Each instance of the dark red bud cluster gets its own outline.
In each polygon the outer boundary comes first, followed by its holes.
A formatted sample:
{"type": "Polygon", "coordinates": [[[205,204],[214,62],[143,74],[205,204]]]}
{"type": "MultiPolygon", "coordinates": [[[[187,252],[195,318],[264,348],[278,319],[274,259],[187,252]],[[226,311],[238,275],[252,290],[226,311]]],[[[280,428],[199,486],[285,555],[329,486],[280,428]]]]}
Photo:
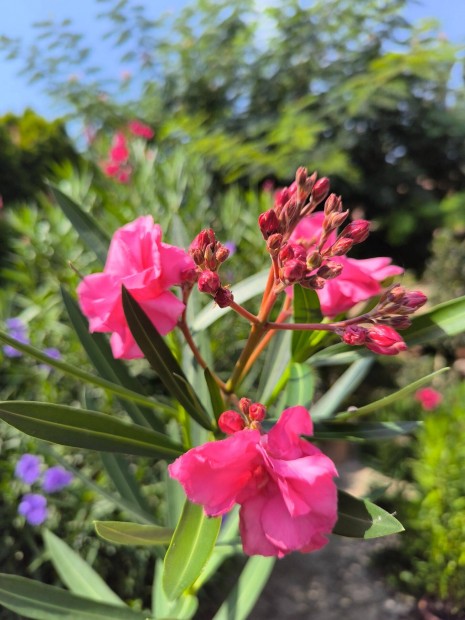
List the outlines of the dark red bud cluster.
{"type": "Polygon", "coordinates": [[[253,402],[249,399],[245,398],[241,398],[239,402],[239,408],[241,413],[233,410],[229,410],[222,413],[218,420],[218,426],[225,434],[232,434],[242,430],[247,427],[251,429],[259,428],[259,424],[266,416],[266,408],[263,404],[253,402]]]}
{"type": "Polygon", "coordinates": [[[267,212],[261,213],[258,220],[260,229],[265,240],[267,240],[270,236],[280,232],[281,226],[280,222],[276,213],[274,209],[269,209],[267,212]]]}
{"type": "Polygon", "coordinates": [[[412,314],[427,302],[427,296],[422,292],[417,290],[413,291],[409,291],[400,285],[396,283],[382,295],[377,307],[377,316],[383,317],[390,314],[403,316],[412,314]]]}
{"type": "Polygon", "coordinates": [[[209,294],[214,295],[216,294],[221,285],[220,279],[217,273],[209,270],[205,270],[199,275],[198,282],[198,288],[200,292],[209,294]]]}
{"type": "Polygon", "coordinates": [[[234,298],[232,292],[228,289],[224,287],[219,287],[214,296],[214,300],[220,308],[225,308],[230,306],[234,298]]]}
{"type": "Polygon", "coordinates": [[[189,248],[189,253],[198,267],[212,271],[216,271],[221,264],[228,258],[230,251],[216,239],[215,232],[211,229],[204,229],[194,239],[189,248]]]}

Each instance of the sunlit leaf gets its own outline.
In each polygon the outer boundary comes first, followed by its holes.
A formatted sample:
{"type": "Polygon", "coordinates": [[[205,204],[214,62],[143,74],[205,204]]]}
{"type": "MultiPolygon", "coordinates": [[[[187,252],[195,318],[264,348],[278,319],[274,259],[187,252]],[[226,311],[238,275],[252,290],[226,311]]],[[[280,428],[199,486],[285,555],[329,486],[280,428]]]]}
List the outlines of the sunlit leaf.
{"type": "Polygon", "coordinates": [[[129,522],[107,521],[95,521],[94,524],[97,534],[102,538],[108,541],[116,544],[138,546],[147,546],[164,545],[169,544],[174,531],[172,529],[154,525],[145,525],[129,522]]]}
{"type": "Polygon", "coordinates": [[[404,531],[403,526],[394,516],[378,506],[367,500],[362,499],[358,499],[343,491],[338,490],[338,520],[332,532],[341,536],[366,539],[382,537],[404,531]]]}

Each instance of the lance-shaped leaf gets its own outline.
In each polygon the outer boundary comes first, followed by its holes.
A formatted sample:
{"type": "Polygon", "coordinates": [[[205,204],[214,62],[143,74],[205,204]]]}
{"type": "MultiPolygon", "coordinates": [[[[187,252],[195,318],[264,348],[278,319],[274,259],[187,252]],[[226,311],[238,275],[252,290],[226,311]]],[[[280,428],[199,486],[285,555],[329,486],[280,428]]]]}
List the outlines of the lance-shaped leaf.
{"type": "MultiPolygon", "coordinates": [[[[295,323],[315,323],[321,321],[322,318],[318,296],[314,290],[304,288],[297,285],[293,287],[293,311],[295,323]]],[[[303,330],[292,331],[292,344],[291,348],[293,361],[303,362],[309,355],[312,349],[312,339],[317,334],[319,339],[326,334],[311,332],[303,330]]]]}
{"type": "Polygon", "coordinates": [[[220,417],[221,413],[223,413],[226,409],[222,395],[218,385],[214,379],[212,374],[207,367],[204,372],[205,380],[209,391],[212,409],[216,420],[220,417]]]}
{"type": "Polygon", "coordinates": [[[174,529],[154,525],[143,525],[136,523],[128,522],[106,521],[94,521],[94,526],[97,533],[101,538],[116,544],[136,546],[156,546],[169,544],[173,535],[174,529]]]}
{"type": "Polygon", "coordinates": [[[198,606],[198,601],[197,597],[190,593],[185,593],[178,598],[172,601],[167,598],[162,585],[163,567],[163,563],[161,559],[157,559],[152,590],[152,614],[154,619],[164,619],[189,620],[193,618],[198,606]]]}
{"type": "MultiPolygon", "coordinates": [[[[143,389],[139,381],[130,375],[124,363],[114,358],[107,340],[103,334],[97,333],[90,333],[87,320],[81,312],[77,303],[62,286],[61,292],[68,315],[73,327],[91,362],[102,377],[135,392],[143,394],[143,389]]],[[[160,420],[156,418],[157,413],[153,410],[142,408],[130,401],[122,400],[121,403],[133,421],[137,424],[150,427],[156,430],[162,430],[163,426],[160,420]]]]}
{"type": "Polygon", "coordinates": [[[362,424],[343,424],[334,422],[318,423],[315,424],[314,435],[311,437],[302,437],[311,441],[315,439],[323,439],[327,440],[338,439],[345,439],[351,441],[357,441],[380,440],[391,439],[397,436],[413,433],[424,423],[421,421],[410,421],[388,422],[366,422],[362,424]]]}
{"type": "Polygon", "coordinates": [[[87,598],[79,596],[62,589],[19,576],[4,574],[0,574],[0,604],[22,617],[37,620],[63,620],[64,618],[72,620],[147,620],[147,613],[120,606],[93,601],[87,598]]]}
{"type": "Polygon", "coordinates": [[[186,500],[183,510],[164,560],[163,585],[166,596],[173,601],[194,584],[210,556],[213,550],[220,529],[221,517],[212,518],[205,515],[202,506],[193,504],[186,500]]]}
{"type": "Polygon", "coordinates": [[[427,312],[419,316],[413,318],[412,325],[407,329],[401,332],[408,346],[427,343],[444,337],[456,335],[465,331],[465,296],[442,303],[436,306],[427,312]]]}
{"type": "Polygon", "coordinates": [[[74,201],[55,186],[50,186],[50,189],[56,201],[79,235],[82,240],[89,250],[93,251],[101,263],[105,265],[110,242],[110,238],[107,234],[97,223],[92,216],[86,212],[74,201]]]}
{"type": "Polygon", "coordinates": [[[183,448],[165,435],[141,426],[127,424],[106,414],[60,405],[53,405],[46,403],[22,401],[2,401],[0,405],[0,417],[19,430],[34,437],[48,441],[74,447],[172,460],[183,453],[183,448]]]}
{"type": "Polygon", "coordinates": [[[114,593],[100,576],[72,549],[68,545],[49,530],[45,529],[43,535],[46,549],[55,569],[63,583],[67,586],[69,590],[75,594],[83,596],[88,599],[125,607],[124,602],[114,593]]]}
{"type": "Polygon", "coordinates": [[[172,395],[199,424],[208,430],[212,430],[212,422],[196,395],[194,389],[189,384],[180,366],[162,337],[140,306],[123,286],[122,292],[123,306],[125,316],[132,334],[138,345],[166,388],[172,395]]]}
{"type": "Polygon", "coordinates": [[[291,363],[286,395],[285,406],[289,407],[294,406],[301,405],[307,408],[310,406],[313,397],[315,384],[315,377],[313,369],[309,365],[298,363],[291,363]]]}
{"type": "Polygon", "coordinates": [[[276,560],[274,557],[264,557],[257,556],[249,558],[235,586],[217,612],[212,620],[246,620],[251,612],[268,580],[276,560]]]}
{"type": "Polygon", "coordinates": [[[382,537],[404,531],[403,526],[394,516],[378,506],[367,500],[356,498],[344,491],[338,490],[338,520],[333,530],[333,534],[349,537],[366,539],[382,537]]]}

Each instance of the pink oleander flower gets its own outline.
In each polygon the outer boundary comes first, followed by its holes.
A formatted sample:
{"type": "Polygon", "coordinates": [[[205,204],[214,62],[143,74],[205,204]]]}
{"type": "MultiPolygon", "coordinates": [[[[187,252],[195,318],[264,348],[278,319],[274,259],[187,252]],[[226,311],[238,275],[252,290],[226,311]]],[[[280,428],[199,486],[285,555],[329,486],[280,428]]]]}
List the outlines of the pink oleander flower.
{"type": "Polygon", "coordinates": [[[337,520],[337,491],[333,478],[338,475],[334,463],[317,448],[299,436],[312,434],[313,426],[309,412],[303,407],[297,406],[284,410],[276,425],[265,435],[254,429],[244,429],[223,440],[208,443],[190,450],[169,466],[169,474],[181,483],[189,500],[202,505],[207,516],[218,516],[227,513],[236,504],[240,505],[240,530],[244,552],[249,555],[277,556],[281,557],[293,551],[310,552],[323,547],[337,520]]]}
{"type": "MultiPolygon", "coordinates": [[[[404,273],[402,268],[391,264],[391,259],[387,257],[381,257],[366,259],[352,259],[345,256],[339,256],[333,260],[342,266],[342,273],[336,278],[327,281],[324,287],[316,291],[319,298],[322,312],[324,316],[333,317],[340,313],[347,311],[359,302],[366,300],[382,292],[380,283],[388,277],[404,273]]],[[[302,220],[296,227],[291,236],[291,241],[304,243],[310,249],[317,243],[320,238],[324,216],[324,212],[318,212],[302,220]]],[[[335,242],[336,233],[332,232],[325,247],[335,242]]]]}
{"type": "Polygon", "coordinates": [[[442,394],[436,390],[432,388],[426,387],[427,388],[422,388],[416,391],[415,395],[415,399],[420,402],[423,409],[427,411],[431,411],[435,409],[442,402],[443,398],[442,394]]]}
{"type": "Polygon", "coordinates": [[[121,164],[126,163],[129,157],[129,152],[125,135],[121,132],[117,132],[114,136],[112,141],[112,145],[109,152],[109,157],[112,162],[121,164]]]}
{"type": "Polygon", "coordinates": [[[78,296],[81,309],[89,320],[89,328],[91,332],[113,332],[110,341],[114,358],[134,359],[143,356],[130,331],[124,315],[122,303],[122,284],[141,306],[159,332],[164,336],[174,328],[179,317],[184,309],[184,304],[169,288],[182,282],[182,274],[186,269],[195,267],[193,261],[183,249],[162,242],[162,232],[159,224],[154,224],[152,215],[140,217],[116,231],[112,239],[103,273],[96,273],[85,277],[78,286],[78,296]]]}
{"type": "Polygon", "coordinates": [[[128,128],[131,133],[137,137],[141,137],[148,140],[154,137],[154,132],[149,126],[137,120],[133,120],[128,123],[128,128]]]}

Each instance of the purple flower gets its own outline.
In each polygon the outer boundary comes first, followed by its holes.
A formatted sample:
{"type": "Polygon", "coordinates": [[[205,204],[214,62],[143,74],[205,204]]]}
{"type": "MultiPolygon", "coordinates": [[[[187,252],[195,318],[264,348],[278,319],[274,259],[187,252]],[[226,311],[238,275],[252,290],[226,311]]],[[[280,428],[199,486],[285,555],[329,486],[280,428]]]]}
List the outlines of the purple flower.
{"type": "Polygon", "coordinates": [[[34,455],[26,453],[27,454],[22,455],[16,464],[15,471],[15,476],[27,484],[32,484],[39,479],[41,462],[40,458],[34,455]]]}
{"type": "MultiPolygon", "coordinates": [[[[43,349],[43,353],[49,357],[55,360],[60,360],[62,356],[61,357],[61,353],[57,348],[53,347],[49,347],[51,348],[47,348],[43,349]]],[[[42,369],[48,370],[52,368],[49,364],[43,363],[38,366],[42,369]]]]}
{"type": "Polygon", "coordinates": [[[228,249],[230,253],[229,256],[231,256],[235,254],[237,250],[237,247],[235,243],[231,241],[226,241],[224,244],[224,246],[228,249]]]}
{"type": "MultiPolygon", "coordinates": [[[[29,340],[27,336],[27,332],[26,327],[22,320],[17,317],[13,317],[6,320],[5,322],[8,334],[14,338],[18,341],[23,344],[29,344],[29,340]]],[[[19,357],[23,354],[13,347],[9,345],[3,345],[3,351],[6,356],[11,358],[15,357],[19,357]]]]}
{"type": "Polygon", "coordinates": [[[45,492],[49,493],[53,493],[59,491],[68,485],[73,479],[73,475],[60,466],[53,466],[47,470],[44,474],[42,483],[42,487],[45,492]]]}
{"type": "Polygon", "coordinates": [[[47,502],[45,497],[39,494],[28,493],[24,495],[18,507],[18,513],[23,516],[24,516],[27,522],[32,525],[40,525],[47,519],[48,515],[47,502]]]}

